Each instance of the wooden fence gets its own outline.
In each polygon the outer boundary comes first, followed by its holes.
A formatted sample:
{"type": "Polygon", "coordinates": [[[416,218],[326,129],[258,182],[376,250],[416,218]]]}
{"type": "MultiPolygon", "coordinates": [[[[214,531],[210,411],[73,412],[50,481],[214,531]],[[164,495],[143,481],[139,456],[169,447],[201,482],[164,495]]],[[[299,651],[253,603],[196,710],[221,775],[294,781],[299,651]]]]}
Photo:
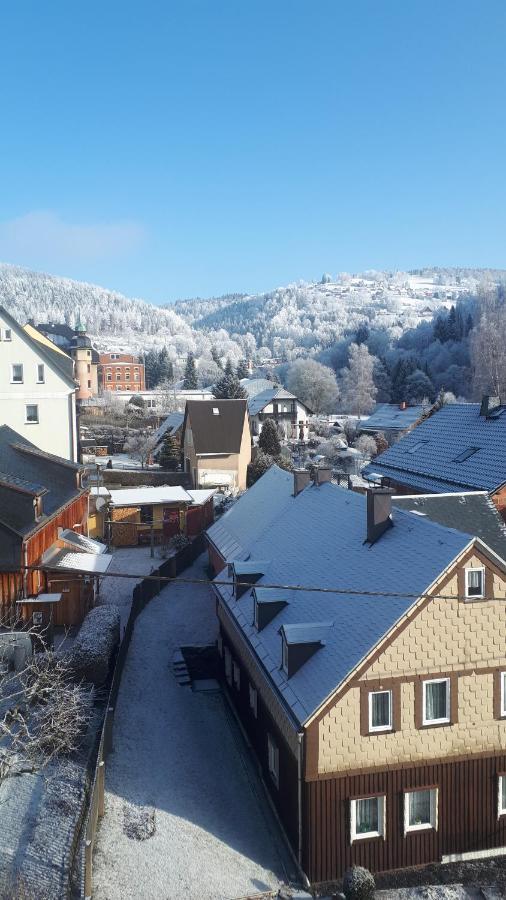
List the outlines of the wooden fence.
{"type": "Polygon", "coordinates": [[[195,561],[203,551],[205,545],[204,536],[200,535],[189,545],[161,564],[159,568],[150,573],[150,578],[140,581],[133,589],[130,613],[116,658],[106,709],[98,746],[97,758],[90,792],[88,809],[83,829],[81,869],[81,900],[88,900],[92,895],[93,861],[93,851],[98,823],[104,812],[105,778],[105,765],[109,754],[113,748],[113,735],[114,715],[124,667],[136,619],[151,599],[164,588],[169,586],[167,582],[152,580],[153,576],[168,577],[175,577],[195,561]]]}

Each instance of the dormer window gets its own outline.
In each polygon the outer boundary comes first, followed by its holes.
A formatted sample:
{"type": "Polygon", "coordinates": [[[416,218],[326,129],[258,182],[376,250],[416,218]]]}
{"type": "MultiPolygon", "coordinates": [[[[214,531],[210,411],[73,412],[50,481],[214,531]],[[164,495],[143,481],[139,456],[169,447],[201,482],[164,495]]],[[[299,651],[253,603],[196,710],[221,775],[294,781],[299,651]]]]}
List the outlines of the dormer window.
{"type": "Polygon", "coordinates": [[[325,636],[332,623],[327,623],[288,624],[281,627],[280,632],[282,640],[282,657],[281,668],[290,679],[313,655],[325,645],[325,636]]]}
{"type": "Polygon", "coordinates": [[[254,614],[254,625],[257,630],[261,631],[288,605],[288,601],[280,598],[276,592],[270,589],[258,588],[253,588],[254,614]]]}
{"type": "Polygon", "coordinates": [[[264,576],[267,564],[261,561],[249,561],[243,562],[239,561],[231,563],[234,587],[234,593],[237,600],[248,590],[251,585],[255,584],[258,580],[264,576]]]}

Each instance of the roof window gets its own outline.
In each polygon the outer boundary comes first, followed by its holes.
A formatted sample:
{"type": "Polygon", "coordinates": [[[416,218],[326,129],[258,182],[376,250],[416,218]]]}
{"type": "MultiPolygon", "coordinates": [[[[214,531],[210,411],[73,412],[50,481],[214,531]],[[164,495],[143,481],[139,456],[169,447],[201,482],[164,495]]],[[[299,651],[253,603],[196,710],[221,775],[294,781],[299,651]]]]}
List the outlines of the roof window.
{"type": "Polygon", "coordinates": [[[279,630],[282,641],[282,669],[289,678],[293,675],[320,649],[325,646],[325,637],[332,622],[318,623],[292,624],[283,625],[279,630]]]}
{"type": "Polygon", "coordinates": [[[213,415],[218,416],[219,414],[219,408],[215,407],[213,407],[212,412],[213,415]]]}
{"type": "Polygon", "coordinates": [[[454,462],[460,463],[465,461],[478,452],[480,448],[476,447],[470,447],[454,458],[454,462]]]}
{"type": "Polygon", "coordinates": [[[412,445],[407,448],[406,447],[405,453],[409,453],[411,454],[415,453],[425,445],[429,443],[427,440],[419,440],[412,445]]]}

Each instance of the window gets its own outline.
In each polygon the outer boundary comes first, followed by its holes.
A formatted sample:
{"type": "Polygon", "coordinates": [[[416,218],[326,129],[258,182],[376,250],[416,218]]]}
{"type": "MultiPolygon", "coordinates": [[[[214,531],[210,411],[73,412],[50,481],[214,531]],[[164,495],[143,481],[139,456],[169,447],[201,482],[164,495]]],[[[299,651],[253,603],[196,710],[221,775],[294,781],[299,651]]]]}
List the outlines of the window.
{"type": "Polygon", "coordinates": [[[454,458],[454,462],[460,463],[465,461],[478,452],[480,448],[476,447],[470,447],[454,458]]]}
{"type": "Polygon", "coordinates": [[[89,364],[87,364],[87,372],[90,373],[91,371],[91,365],[89,364]]]}
{"type": "Polygon", "coordinates": [[[406,448],[405,453],[413,454],[415,453],[420,449],[427,444],[428,444],[428,440],[419,440],[412,445],[406,448]]]}
{"type": "Polygon", "coordinates": [[[240,690],[240,669],[238,664],[234,661],[233,664],[233,679],[234,685],[237,690],[240,690]]]}
{"type": "Polygon", "coordinates": [[[450,723],[450,681],[448,677],[443,679],[437,679],[423,682],[423,724],[428,725],[450,723]]]}
{"type": "Polygon", "coordinates": [[[12,341],[12,333],[11,329],[4,329],[3,336],[3,340],[6,341],[12,341]]]}
{"type": "Polygon", "coordinates": [[[351,840],[352,842],[358,839],[370,838],[383,836],[385,831],[385,797],[382,796],[351,800],[351,840]]]}
{"type": "Polygon", "coordinates": [[[121,373],[120,371],[116,371],[116,379],[117,381],[121,380],[121,373]]]}
{"type": "Polygon", "coordinates": [[[137,381],[139,380],[139,374],[136,370],[134,373],[134,380],[137,381]]]}
{"type": "Polygon", "coordinates": [[[502,717],[506,717],[506,672],[500,672],[500,706],[499,715],[502,717]]]}
{"type": "Polygon", "coordinates": [[[152,507],[148,505],[143,505],[145,506],[140,506],[140,522],[144,524],[152,524],[153,518],[153,511],[152,507]]]}
{"type": "Polygon", "coordinates": [[[109,372],[108,371],[106,378],[106,379],[108,382],[112,381],[112,374],[109,372]]]}
{"type": "Polygon", "coordinates": [[[465,588],[466,598],[472,599],[479,598],[483,598],[485,594],[485,570],[482,566],[481,568],[471,569],[465,569],[465,588]]]}
{"type": "Polygon", "coordinates": [[[258,715],[258,704],[257,691],[250,682],[249,687],[249,705],[252,712],[256,719],[258,715]]]}
{"type": "Polygon", "coordinates": [[[38,409],[38,405],[33,404],[29,404],[25,406],[26,417],[25,422],[28,424],[36,424],[39,422],[38,409]]]}
{"type": "Polygon", "coordinates": [[[89,379],[87,383],[88,389],[91,389],[91,382],[89,379]]]}
{"type": "Polygon", "coordinates": [[[427,829],[437,829],[437,804],[438,792],[436,788],[411,791],[404,794],[404,832],[417,831],[427,829]]]}
{"type": "Polygon", "coordinates": [[[126,369],[128,370],[125,370],[125,380],[130,380],[130,370],[126,369]]]}
{"type": "Polygon", "coordinates": [[[12,364],[11,369],[11,383],[23,383],[23,364],[12,364]]]}
{"type": "Polygon", "coordinates": [[[369,692],[369,731],[374,732],[386,731],[392,729],[392,693],[389,689],[388,691],[369,692]]]}
{"type": "Polygon", "coordinates": [[[268,741],[268,766],[269,774],[277,788],[279,785],[279,750],[272,736],[269,733],[267,737],[268,741]]]}
{"type": "Polygon", "coordinates": [[[232,660],[230,650],[226,647],[224,651],[225,674],[228,684],[231,685],[232,679],[232,660]]]}
{"type": "Polygon", "coordinates": [[[44,383],[45,381],[45,369],[44,364],[38,364],[37,367],[37,383],[44,383]]]}
{"type": "Polygon", "coordinates": [[[500,775],[498,778],[498,816],[506,815],[506,775],[500,775]]]}
{"type": "Polygon", "coordinates": [[[218,416],[219,414],[219,408],[213,407],[212,411],[213,415],[218,416]]]}

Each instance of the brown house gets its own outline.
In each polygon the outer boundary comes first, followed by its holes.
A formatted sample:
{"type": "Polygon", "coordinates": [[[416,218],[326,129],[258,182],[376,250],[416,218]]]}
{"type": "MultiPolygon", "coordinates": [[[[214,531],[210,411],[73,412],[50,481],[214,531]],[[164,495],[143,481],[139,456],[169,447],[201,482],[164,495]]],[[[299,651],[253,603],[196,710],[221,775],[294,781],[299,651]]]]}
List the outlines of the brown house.
{"type": "Polygon", "coordinates": [[[111,352],[109,353],[99,353],[98,374],[99,389],[103,391],[145,391],[145,369],[139,358],[133,355],[111,352]]]}
{"type": "Polygon", "coordinates": [[[325,482],[294,490],[291,502],[252,542],[244,541],[242,559],[230,558],[215,587],[220,628],[219,649],[230,694],[259,759],[267,785],[301,869],[312,884],[338,879],[351,864],[363,865],[375,872],[499,853],[506,845],[506,563],[481,540],[437,524],[425,517],[391,507],[391,494],[381,489],[362,496],[325,482]]]}
{"type": "Polygon", "coordinates": [[[198,488],[223,487],[235,491],[245,490],[246,486],[247,467],[251,460],[251,437],[246,400],[230,400],[187,401],[183,426],[183,450],[185,471],[191,475],[193,487],[198,488]]]}
{"type": "Polygon", "coordinates": [[[44,610],[50,607],[53,625],[77,625],[93,603],[98,574],[107,568],[110,558],[102,556],[94,542],[88,544],[86,534],[88,491],[82,487],[82,466],[41,451],[7,426],[0,426],[0,619],[11,623],[21,616],[27,621],[35,611],[40,612],[41,600],[37,606],[35,599],[41,595],[52,594],[53,600],[44,599],[44,610]],[[37,569],[29,570],[31,566],[44,566],[44,570],[37,569]]]}

